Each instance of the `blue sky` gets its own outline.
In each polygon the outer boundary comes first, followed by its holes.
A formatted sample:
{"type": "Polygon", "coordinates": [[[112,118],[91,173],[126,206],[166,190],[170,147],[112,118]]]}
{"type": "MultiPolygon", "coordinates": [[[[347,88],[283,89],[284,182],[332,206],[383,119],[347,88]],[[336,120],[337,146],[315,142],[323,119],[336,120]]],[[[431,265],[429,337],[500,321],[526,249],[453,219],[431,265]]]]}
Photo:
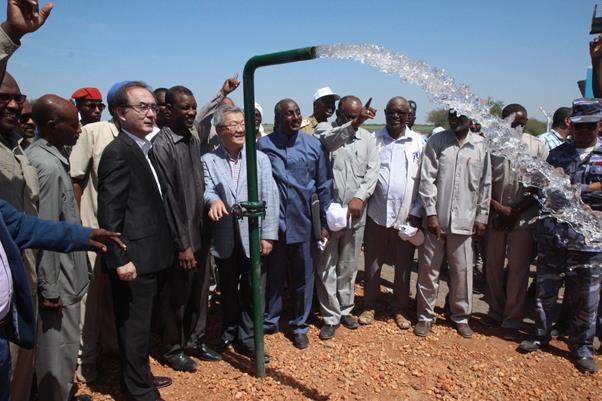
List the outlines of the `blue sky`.
{"type": "MultiPolygon", "coordinates": [[[[254,55],[313,45],[344,42],[378,44],[445,69],[460,82],[468,84],[478,96],[525,104],[531,117],[543,119],[539,105],[551,112],[579,97],[576,81],[583,78],[590,62],[588,49],[589,33],[594,2],[585,0],[427,1],[408,0],[359,2],[351,0],[291,1],[111,0],[57,0],[52,15],[41,30],[24,38],[22,47],[9,63],[9,70],[16,78],[23,92],[34,98],[48,92],[67,97],[78,87],[97,86],[104,95],[112,83],[125,79],[142,79],[153,87],[183,84],[193,90],[200,106],[217,92],[225,78],[237,72],[241,75],[246,60],[254,55]]],[[[378,109],[377,122],[384,121],[382,110],[389,97],[400,95],[418,102],[418,122],[424,122],[427,112],[437,106],[429,104],[421,89],[352,61],[314,60],[260,69],[256,75],[256,97],[265,109],[264,121],[272,122],[274,103],[285,96],[297,100],[304,115],[311,114],[312,95],[317,88],[328,85],[340,95],[353,94],[363,99],[374,97],[372,105],[378,109]]],[[[242,85],[231,97],[242,105],[242,85]]]]}

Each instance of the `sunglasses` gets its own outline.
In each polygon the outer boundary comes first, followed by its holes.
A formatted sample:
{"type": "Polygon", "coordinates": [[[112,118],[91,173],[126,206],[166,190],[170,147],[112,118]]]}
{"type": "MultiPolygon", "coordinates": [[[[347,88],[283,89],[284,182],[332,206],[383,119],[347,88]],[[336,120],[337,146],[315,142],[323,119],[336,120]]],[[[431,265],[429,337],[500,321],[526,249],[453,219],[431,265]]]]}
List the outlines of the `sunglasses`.
{"type": "Polygon", "coordinates": [[[19,122],[22,124],[24,124],[28,122],[32,117],[32,115],[31,113],[27,113],[25,114],[21,114],[19,118],[19,122]]]}
{"type": "Polygon", "coordinates": [[[0,104],[4,105],[8,104],[12,100],[14,100],[17,104],[22,105],[25,101],[27,97],[26,95],[22,94],[13,94],[0,92],[0,104]]]}

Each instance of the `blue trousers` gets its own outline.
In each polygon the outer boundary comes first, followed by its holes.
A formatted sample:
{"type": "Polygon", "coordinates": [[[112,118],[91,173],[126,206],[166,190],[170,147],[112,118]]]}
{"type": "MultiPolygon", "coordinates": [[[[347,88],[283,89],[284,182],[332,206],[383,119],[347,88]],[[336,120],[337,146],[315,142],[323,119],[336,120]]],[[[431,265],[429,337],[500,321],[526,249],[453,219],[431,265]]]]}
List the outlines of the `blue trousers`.
{"type": "Polygon", "coordinates": [[[267,266],[266,289],[266,311],[264,317],[264,327],[269,328],[278,327],[280,317],[283,307],[282,297],[286,280],[288,287],[292,294],[293,310],[293,317],[288,323],[294,334],[307,333],[308,329],[307,320],[311,310],[314,285],[314,273],[311,249],[311,241],[291,244],[287,244],[284,234],[280,233],[278,241],[274,243],[273,250],[268,257],[267,266]]]}
{"type": "Polygon", "coordinates": [[[5,334],[4,328],[0,326],[0,401],[9,401],[10,397],[10,387],[11,365],[11,361],[9,344],[5,334]]]}
{"type": "Polygon", "coordinates": [[[596,329],[596,317],[600,295],[600,281],[601,271],[600,267],[577,267],[585,264],[600,262],[600,254],[574,251],[562,251],[557,249],[544,253],[540,252],[537,272],[536,325],[538,339],[546,344],[550,339],[550,333],[554,319],[553,310],[556,304],[559,288],[565,282],[565,297],[570,297],[571,309],[568,316],[569,322],[569,335],[568,344],[572,357],[593,357],[593,342],[596,329]]]}

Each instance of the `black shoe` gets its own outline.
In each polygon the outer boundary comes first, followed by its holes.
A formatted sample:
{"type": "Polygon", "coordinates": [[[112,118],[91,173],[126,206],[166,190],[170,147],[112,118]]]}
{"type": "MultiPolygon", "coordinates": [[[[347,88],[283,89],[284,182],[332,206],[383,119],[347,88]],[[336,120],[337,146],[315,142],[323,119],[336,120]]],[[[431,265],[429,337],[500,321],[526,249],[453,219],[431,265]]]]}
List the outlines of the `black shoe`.
{"type": "Polygon", "coordinates": [[[154,376],[153,379],[154,384],[157,389],[164,388],[170,386],[172,383],[172,379],[167,377],[159,376],[154,376]]]}
{"type": "Polygon", "coordinates": [[[578,370],[583,373],[595,373],[597,370],[596,364],[592,357],[582,357],[581,358],[577,358],[573,359],[573,362],[578,370]]]}
{"type": "Polygon", "coordinates": [[[309,345],[309,340],[306,334],[302,333],[298,333],[293,335],[293,344],[296,348],[300,349],[304,349],[308,347],[309,345]]]}
{"type": "Polygon", "coordinates": [[[349,315],[343,315],[345,316],[341,316],[340,323],[346,328],[352,330],[356,329],[360,326],[358,322],[353,316],[349,315]]]}
{"type": "Polygon", "coordinates": [[[553,337],[560,339],[568,337],[567,332],[567,328],[562,324],[555,324],[552,328],[551,333],[550,331],[550,336],[553,337]]]}
{"type": "Polygon", "coordinates": [[[193,356],[206,361],[217,361],[222,360],[220,353],[216,352],[204,343],[202,343],[186,350],[186,353],[191,356],[193,356]]]}
{"type": "Polygon", "coordinates": [[[279,328],[276,324],[275,326],[264,326],[264,334],[269,335],[275,334],[279,332],[279,328]]]}
{"type": "Polygon", "coordinates": [[[502,328],[502,337],[504,340],[511,341],[518,341],[520,337],[519,331],[515,329],[511,328],[502,328]]]}
{"type": "Polygon", "coordinates": [[[319,334],[319,338],[322,340],[326,340],[334,338],[337,327],[338,326],[334,325],[324,324],[321,329],[319,334]]]}
{"type": "MultiPolygon", "coordinates": [[[[256,359],[256,355],[255,351],[250,349],[246,347],[241,347],[235,346],[234,348],[237,353],[241,355],[245,356],[253,360],[255,360],[256,359]]],[[[264,361],[266,365],[270,362],[270,358],[268,354],[264,352],[264,361]]]]}
{"type": "Polygon", "coordinates": [[[177,354],[166,359],[167,364],[173,369],[177,371],[190,372],[195,372],[197,368],[197,364],[186,354],[182,352],[177,354]]]}
{"type": "Polygon", "coordinates": [[[536,351],[548,345],[546,344],[548,343],[544,343],[539,340],[523,340],[519,345],[518,349],[524,353],[528,353],[536,351]]]}
{"type": "Polygon", "coordinates": [[[233,340],[228,340],[221,338],[219,341],[213,348],[216,352],[221,354],[225,352],[230,346],[233,342],[233,340]]]}
{"type": "Polygon", "coordinates": [[[488,315],[484,315],[478,322],[479,324],[485,327],[498,327],[501,325],[501,321],[495,319],[488,315]]]}

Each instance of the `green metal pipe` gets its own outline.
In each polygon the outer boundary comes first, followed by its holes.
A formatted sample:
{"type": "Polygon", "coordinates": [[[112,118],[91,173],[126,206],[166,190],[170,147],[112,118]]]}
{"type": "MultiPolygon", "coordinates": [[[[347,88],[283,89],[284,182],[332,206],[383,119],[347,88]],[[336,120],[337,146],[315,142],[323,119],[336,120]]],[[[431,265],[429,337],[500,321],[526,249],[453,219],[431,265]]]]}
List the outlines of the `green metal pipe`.
{"type": "Polygon", "coordinates": [[[254,319],[254,337],[256,356],[256,375],[261,378],[266,377],[265,362],[263,319],[264,313],[264,299],[261,287],[260,233],[259,226],[259,217],[256,212],[261,209],[258,196],[257,173],[255,137],[255,116],[254,75],[256,69],[266,66],[314,59],[316,57],[315,46],[256,56],[248,60],[243,72],[244,108],[246,131],[246,144],[248,199],[245,206],[251,212],[248,218],[249,222],[249,234],[252,277],[252,284],[254,319]]]}

